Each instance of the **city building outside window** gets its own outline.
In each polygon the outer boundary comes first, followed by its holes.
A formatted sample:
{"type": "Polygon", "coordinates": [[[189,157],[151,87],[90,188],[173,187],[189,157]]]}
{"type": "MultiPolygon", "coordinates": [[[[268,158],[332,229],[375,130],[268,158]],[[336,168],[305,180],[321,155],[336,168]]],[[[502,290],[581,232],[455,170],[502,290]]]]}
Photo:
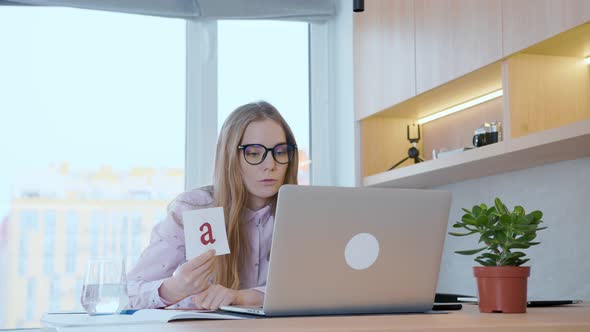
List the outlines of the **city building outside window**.
{"type": "Polygon", "coordinates": [[[87,262],[90,258],[121,256],[133,262],[147,244],[153,224],[162,220],[170,200],[184,190],[184,168],[186,53],[186,24],[185,20],[54,7],[0,6],[0,41],[5,52],[0,52],[0,116],[4,125],[0,133],[0,150],[4,156],[0,171],[0,328],[40,327],[41,314],[50,311],[81,311],[80,294],[87,262]],[[130,232],[128,222],[133,214],[135,218],[130,232]]]}
{"type": "MultiPolygon", "coordinates": [[[[125,257],[130,267],[149,241],[151,228],[165,218],[167,204],[184,189],[186,90],[186,21],[176,19],[52,7],[0,6],[0,42],[12,52],[0,52],[0,115],[12,125],[0,130],[0,151],[11,158],[0,166],[0,282],[0,328],[40,327],[40,316],[47,311],[81,311],[80,296],[86,265],[89,259],[103,257],[125,257]]],[[[309,27],[307,23],[264,21],[219,21],[218,116],[220,126],[231,110],[244,103],[265,100],[275,105],[291,126],[298,141],[300,162],[299,183],[309,184],[310,144],[309,123],[309,27]]]]}

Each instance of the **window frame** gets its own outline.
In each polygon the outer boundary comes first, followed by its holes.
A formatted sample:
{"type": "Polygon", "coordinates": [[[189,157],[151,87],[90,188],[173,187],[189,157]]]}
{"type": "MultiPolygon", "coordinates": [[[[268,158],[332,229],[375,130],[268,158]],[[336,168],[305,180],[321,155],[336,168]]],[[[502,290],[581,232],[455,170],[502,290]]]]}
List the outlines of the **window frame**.
{"type": "Polygon", "coordinates": [[[187,70],[186,81],[186,119],[185,124],[186,128],[185,153],[185,189],[187,190],[211,184],[214,166],[217,134],[217,20],[186,20],[186,66],[187,70]]]}
{"type": "MultiPolygon", "coordinates": [[[[309,27],[309,61],[310,139],[310,181],[311,185],[360,186],[360,144],[359,139],[360,125],[354,120],[353,47],[353,13],[346,0],[338,0],[334,2],[337,8],[336,15],[326,20],[308,19],[309,27]]],[[[187,76],[185,184],[186,190],[211,184],[213,173],[217,133],[217,20],[187,20],[187,76]]]]}

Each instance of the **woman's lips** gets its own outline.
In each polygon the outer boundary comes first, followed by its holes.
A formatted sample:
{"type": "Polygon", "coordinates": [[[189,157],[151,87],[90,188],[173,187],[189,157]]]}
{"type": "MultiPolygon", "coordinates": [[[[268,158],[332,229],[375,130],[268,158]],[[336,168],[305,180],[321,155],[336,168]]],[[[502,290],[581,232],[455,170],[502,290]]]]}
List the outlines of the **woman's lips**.
{"type": "Polygon", "coordinates": [[[261,184],[266,185],[274,185],[277,181],[278,180],[270,179],[266,179],[259,181],[261,184]]]}

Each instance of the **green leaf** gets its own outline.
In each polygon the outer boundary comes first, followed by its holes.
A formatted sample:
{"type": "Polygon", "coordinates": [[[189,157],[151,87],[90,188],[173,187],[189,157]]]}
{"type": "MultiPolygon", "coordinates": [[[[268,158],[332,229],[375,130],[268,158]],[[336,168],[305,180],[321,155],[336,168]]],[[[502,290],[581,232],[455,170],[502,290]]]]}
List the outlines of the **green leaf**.
{"type": "Polygon", "coordinates": [[[518,224],[527,225],[533,224],[534,225],[528,218],[519,215],[516,219],[516,221],[518,224]]]}
{"type": "Polygon", "coordinates": [[[462,233],[450,232],[447,234],[454,236],[467,236],[475,233],[478,231],[474,231],[467,233],[462,233]]]}
{"type": "Polygon", "coordinates": [[[482,237],[487,237],[491,238],[493,237],[495,233],[495,229],[489,229],[487,230],[482,233],[482,237]]]}
{"type": "Polygon", "coordinates": [[[524,216],[525,215],[525,211],[523,207],[521,206],[515,206],[514,211],[514,213],[520,216],[524,216]]]}
{"type": "Polygon", "coordinates": [[[479,205],[482,210],[483,210],[482,212],[486,211],[487,213],[488,206],[483,203],[482,203],[479,205]]]}
{"type": "Polygon", "coordinates": [[[525,259],[523,260],[519,260],[515,266],[519,266],[525,263],[531,259],[525,259]]]}
{"type": "Polygon", "coordinates": [[[461,209],[468,214],[472,214],[473,213],[469,210],[464,208],[461,209]]]}
{"type": "Polygon", "coordinates": [[[536,231],[547,229],[549,227],[538,227],[540,228],[536,228],[536,231]]]}
{"type": "Polygon", "coordinates": [[[456,251],[455,252],[455,253],[463,255],[472,255],[480,252],[486,249],[488,247],[482,247],[482,248],[470,250],[456,251]]]}
{"type": "Polygon", "coordinates": [[[478,217],[482,214],[482,210],[479,206],[475,205],[474,207],[473,205],[472,212],[473,210],[473,215],[476,219],[478,217]]]}
{"type": "Polygon", "coordinates": [[[464,215],[463,215],[462,219],[461,219],[463,223],[471,225],[477,225],[476,223],[476,219],[471,215],[466,214],[464,215]]]}
{"type": "Polygon", "coordinates": [[[475,261],[484,266],[494,266],[497,264],[494,262],[489,260],[485,260],[477,259],[476,257],[475,261]]]}
{"type": "Polygon", "coordinates": [[[509,249],[528,249],[530,246],[530,244],[518,243],[514,243],[509,246],[508,245],[509,249]]]}
{"type": "Polygon", "coordinates": [[[531,241],[535,239],[537,235],[534,233],[528,233],[516,239],[518,241],[527,242],[531,241]]]}
{"type": "Polygon", "coordinates": [[[505,233],[501,231],[496,231],[494,235],[494,238],[500,243],[505,243],[507,239],[505,233]]]}
{"type": "Polygon", "coordinates": [[[526,254],[522,252],[512,252],[508,254],[507,258],[520,258],[526,256],[526,254]]]}
{"type": "Polygon", "coordinates": [[[475,220],[476,225],[480,227],[486,226],[488,223],[488,217],[486,215],[482,214],[475,220]]]}
{"type": "Polygon", "coordinates": [[[493,232],[486,232],[489,234],[482,234],[478,242],[479,243],[483,242],[487,244],[485,245],[498,244],[498,243],[493,237],[493,232]]]}
{"type": "Polygon", "coordinates": [[[502,224],[504,226],[510,225],[512,223],[511,220],[511,216],[506,214],[502,215],[501,216],[499,219],[500,224],[502,224]]]}
{"type": "Polygon", "coordinates": [[[480,257],[489,259],[495,261],[497,261],[499,258],[499,256],[495,254],[491,253],[485,253],[481,255],[480,256],[480,257]]]}
{"type": "Polygon", "coordinates": [[[519,224],[514,226],[514,230],[521,232],[522,234],[529,233],[533,232],[537,230],[537,226],[535,225],[523,225],[519,224]]]}
{"type": "Polygon", "coordinates": [[[543,213],[537,209],[529,214],[533,219],[536,222],[541,220],[543,216],[543,213]]]}
{"type": "Polygon", "coordinates": [[[508,212],[506,207],[503,203],[499,198],[495,198],[495,201],[494,201],[496,209],[500,214],[507,214],[508,212]]]}

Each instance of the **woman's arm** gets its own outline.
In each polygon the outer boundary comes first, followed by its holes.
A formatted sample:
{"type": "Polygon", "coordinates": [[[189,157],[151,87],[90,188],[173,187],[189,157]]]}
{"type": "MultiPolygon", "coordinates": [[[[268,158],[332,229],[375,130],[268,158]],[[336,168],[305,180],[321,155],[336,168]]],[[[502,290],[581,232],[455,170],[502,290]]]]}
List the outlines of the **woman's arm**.
{"type": "Polygon", "coordinates": [[[182,228],[174,220],[174,211],[169,211],[166,219],[154,227],[149,245],[142,254],[135,267],[129,272],[127,277],[128,283],[129,307],[138,309],[143,308],[159,308],[167,306],[172,303],[167,303],[161,298],[158,290],[162,284],[173,274],[176,269],[184,260],[184,236],[182,228]]]}
{"type": "MultiPolygon", "coordinates": [[[[137,264],[128,275],[128,291],[131,308],[158,308],[165,307],[178,302],[180,297],[195,294],[208,286],[208,281],[202,282],[211,272],[212,263],[207,263],[208,259],[201,262],[189,262],[181,266],[185,261],[185,244],[182,215],[185,211],[208,207],[213,201],[210,191],[205,188],[200,188],[180,194],[168,207],[168,213],[165,219],[153,228],[150,243],[141,256],[137,264]]],[[[189,299],[178,304],[191,303],[189,299]]]]}

